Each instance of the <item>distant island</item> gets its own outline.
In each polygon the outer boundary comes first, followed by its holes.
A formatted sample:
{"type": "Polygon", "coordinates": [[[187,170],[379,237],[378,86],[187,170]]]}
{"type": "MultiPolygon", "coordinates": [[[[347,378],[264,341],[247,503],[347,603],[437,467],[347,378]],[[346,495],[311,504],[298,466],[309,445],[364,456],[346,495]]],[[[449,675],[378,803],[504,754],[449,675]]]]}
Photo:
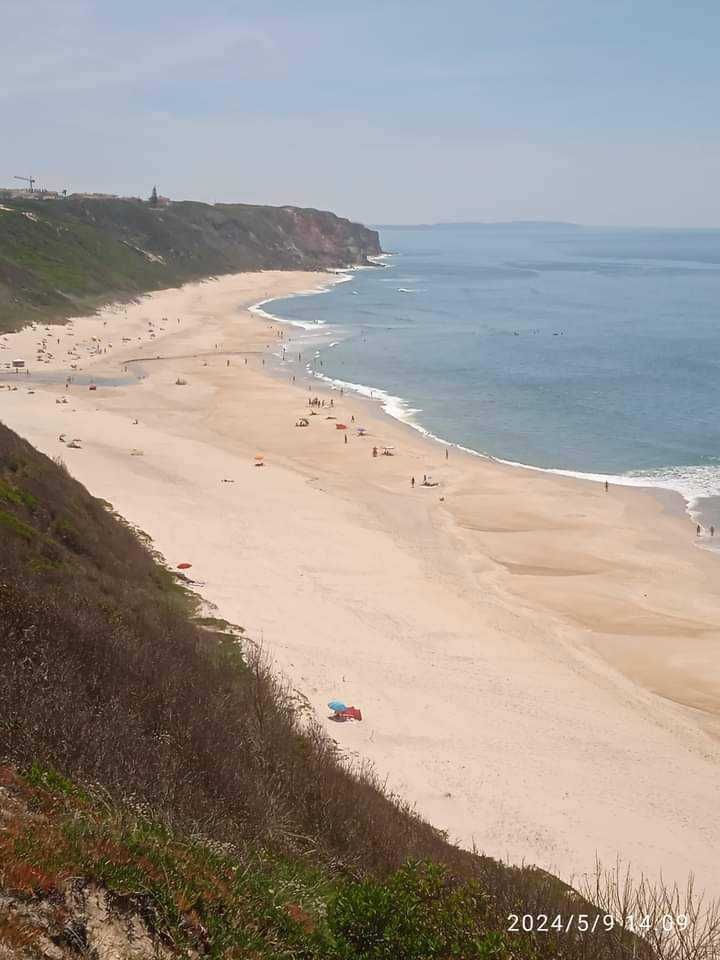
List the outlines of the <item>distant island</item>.
{"type": "Polygon", "coordinates": [[[441,221],[431,224],[375,224],[376,229],[390,230],[397,229],[429,230],[434,229],[457,229],[461,228],[526,229],[530,228],[542,230],[552,228],[563,228],[577,230],[584,230],[584,225],[571,222],[536,220],[519,220],[517,221],[441,221]]]}

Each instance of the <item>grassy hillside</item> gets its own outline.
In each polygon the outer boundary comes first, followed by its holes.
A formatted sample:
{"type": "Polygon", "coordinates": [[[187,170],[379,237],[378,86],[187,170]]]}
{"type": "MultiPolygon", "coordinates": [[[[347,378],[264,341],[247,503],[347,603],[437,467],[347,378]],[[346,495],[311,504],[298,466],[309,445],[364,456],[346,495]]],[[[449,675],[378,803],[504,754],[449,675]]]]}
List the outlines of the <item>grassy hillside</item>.
{"type": "Polygon", "coordinates": [[[277,681],[239,629],[220,628],[198,617],[195,599],[182,579],[161,565],[141,538],[57,465],[0,424],[0,761],[0,956],[39,957],[191,956],[320,960],[431,960],[435,958],[542,958],[709,957],[713,954],[653,952],[618,924],[613,930],[507,933],[507,914],[597,915],[596,909],[542,870],[512,868],[457,848],[400,802],[386,796],[370,774],[348,768],[330,740],[277,681]]]}
{"type": "Polygon", "coordinates": [[[179,202],[160,208],[135,200],[102,200],[71,197],[63,201],[0,200],[0,330],[11,330],[34,319],[52,317],[60,318],[93,308],[101,303],[211,275],[258,269],[318,269],[365,263],[367,256],[380,253],[377,233],[327,212],[287,207],[278,208],[233,204],[211,206],[193,202],[179,202]]]}

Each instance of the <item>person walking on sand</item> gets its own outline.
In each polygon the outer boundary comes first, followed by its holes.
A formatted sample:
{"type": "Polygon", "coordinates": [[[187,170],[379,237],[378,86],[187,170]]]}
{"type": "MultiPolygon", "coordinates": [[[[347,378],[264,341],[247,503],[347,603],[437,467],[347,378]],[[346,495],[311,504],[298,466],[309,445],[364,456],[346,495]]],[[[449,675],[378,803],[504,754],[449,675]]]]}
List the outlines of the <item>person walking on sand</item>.
{"type": "Polygon", "coordinates": [[[696,531],[696,536],[698,536],[698,538],[701,534],[701,528],[700,524],[697,524],[696,531]]]}
{"type": "Polygon", "coordinates": [[[414,488],[415,484],[415,480],[414,476],[412,477],[411,478],[411,488],[415,489],[414,488]]]}
{"type": "Polygon", "coordinates": [[[377,446],[373,446],[372,453],[372,455],[375,459],[378,455],[378,450],[377,446]]]}
{"type": "Polygon", "coordinates": [[[607,493],[609,488],[608,486],[608,482],[606,479],[604,482],[604,488],[606,493],[607,493]]]}
{"type": "Polygon", "coordinates": [[[445,457],[447,461],[449,458],[449,451],[447,447],[445,451],[445,457]]]}
{"type": "Polygon", "coordinates": [[[347,434],[345,432],[344,437],[344,443],[347,444],[348,442],[347,434]]]}

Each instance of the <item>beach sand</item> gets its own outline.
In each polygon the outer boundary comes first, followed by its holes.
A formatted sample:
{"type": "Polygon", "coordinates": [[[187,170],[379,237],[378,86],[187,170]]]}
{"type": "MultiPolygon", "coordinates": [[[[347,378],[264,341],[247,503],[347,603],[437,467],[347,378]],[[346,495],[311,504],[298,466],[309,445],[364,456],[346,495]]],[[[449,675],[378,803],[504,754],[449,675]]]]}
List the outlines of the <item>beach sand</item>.
{"type": "Polygon", "coordinates": [[[601,484],[503,465],[444,447],[382,414],[377,404],[308,383],[292,343],[282,373],[270,355],[303,331],[271,323],[246,311],[251,303],[328,283],[328,274],[266,272],[233,276],[157,293],[45,333],[45,325],[3,338],[0,364],[17,356],[33,360],[43,335],[55,358],[39,367],[43,377],[56,370],[57,384],[37,385],[34,376],[11,377],[18,390],[0,389],[0,419],[50,456],[62,458],[73,475],[149,534],[171,567],[185,561],[218,615],[245,628],[309,702],[348,756],[371,760],[386,783],[456,841],[513,862],[533,862],[571,880],[593,870],[596,856],[612,867],[618,855],[636,872],[684,883],[690,871],[711,895],[720,895],[720,656],[719,558],[696,547],[691,520],[649,491],[601,484]],[[325,704],[336,697],[362,708],[363,723],[332,724],[325,704]],[[99,384],[63,387],[69,361],[99,384]],[[160,356],[128,366],[135,383],[113,387],[128,360],[160,356]],[[335,400],[310,417],[308,396],[335,400]],[[372,446],[393,445],[396,455],[372,457],[372,446]],[[68,449],[58,435],[80,439],[82,449],[68,449]],[[75,360],[66,353],[70,342],[80,343],[75,360]],[[309,416],[308,428],[294,426],[299,416],[309,416]],[[440,486],[419,485],[428,473],[440,486]],[[369,432],[358,437],[351,418],[369,432]],[[344,433],[330,415],[352,427],[344,433]]]}

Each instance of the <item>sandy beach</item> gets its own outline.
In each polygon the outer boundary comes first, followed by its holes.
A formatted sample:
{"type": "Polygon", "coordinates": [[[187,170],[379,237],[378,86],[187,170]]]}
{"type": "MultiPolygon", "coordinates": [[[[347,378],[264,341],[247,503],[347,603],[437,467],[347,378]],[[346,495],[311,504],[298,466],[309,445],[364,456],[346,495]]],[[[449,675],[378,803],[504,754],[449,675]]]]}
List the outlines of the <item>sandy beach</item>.
{"type": "Polygon", "coordinates": [[[593,870],[596,856],[611,866],[618,856],[636,872],[684,883],[690,871],[711,895],[720,896],[720,656],[720,560],[695,544],[694,526],[681,510],[647,490],[601,484],[506,466],[440,445],[382,414],[378,405],[307,381],[292,340],[303,331],[263,320],[246,309],[261,300],[318,287],[332,279],[328,274],[267,272],[237,275],[166,291],[60,326],[31,328],[0,338],[0,365],[24,357],[33,373],[0,380],[0,419],[48,455],[61,458],[75,477],[149,535],[170,566],[189,561],[203,597],[264,647],[348,754],[371,760],[388,785],[455,840],[494,856],[539,864],[569,879],[593,870]],[[363,723],[332,724],[325,704],[336,697],[363,709],[363,723]],[[394,447],[394,456],[372,456],[373,447],[394,447]],[[273,355],[289,343],[283,371],[273,355]],[[309,397],[327,401],[310,416],[309,397]],[[422,487],[422,476],[430,474],[438,486],[422,487]]]}

